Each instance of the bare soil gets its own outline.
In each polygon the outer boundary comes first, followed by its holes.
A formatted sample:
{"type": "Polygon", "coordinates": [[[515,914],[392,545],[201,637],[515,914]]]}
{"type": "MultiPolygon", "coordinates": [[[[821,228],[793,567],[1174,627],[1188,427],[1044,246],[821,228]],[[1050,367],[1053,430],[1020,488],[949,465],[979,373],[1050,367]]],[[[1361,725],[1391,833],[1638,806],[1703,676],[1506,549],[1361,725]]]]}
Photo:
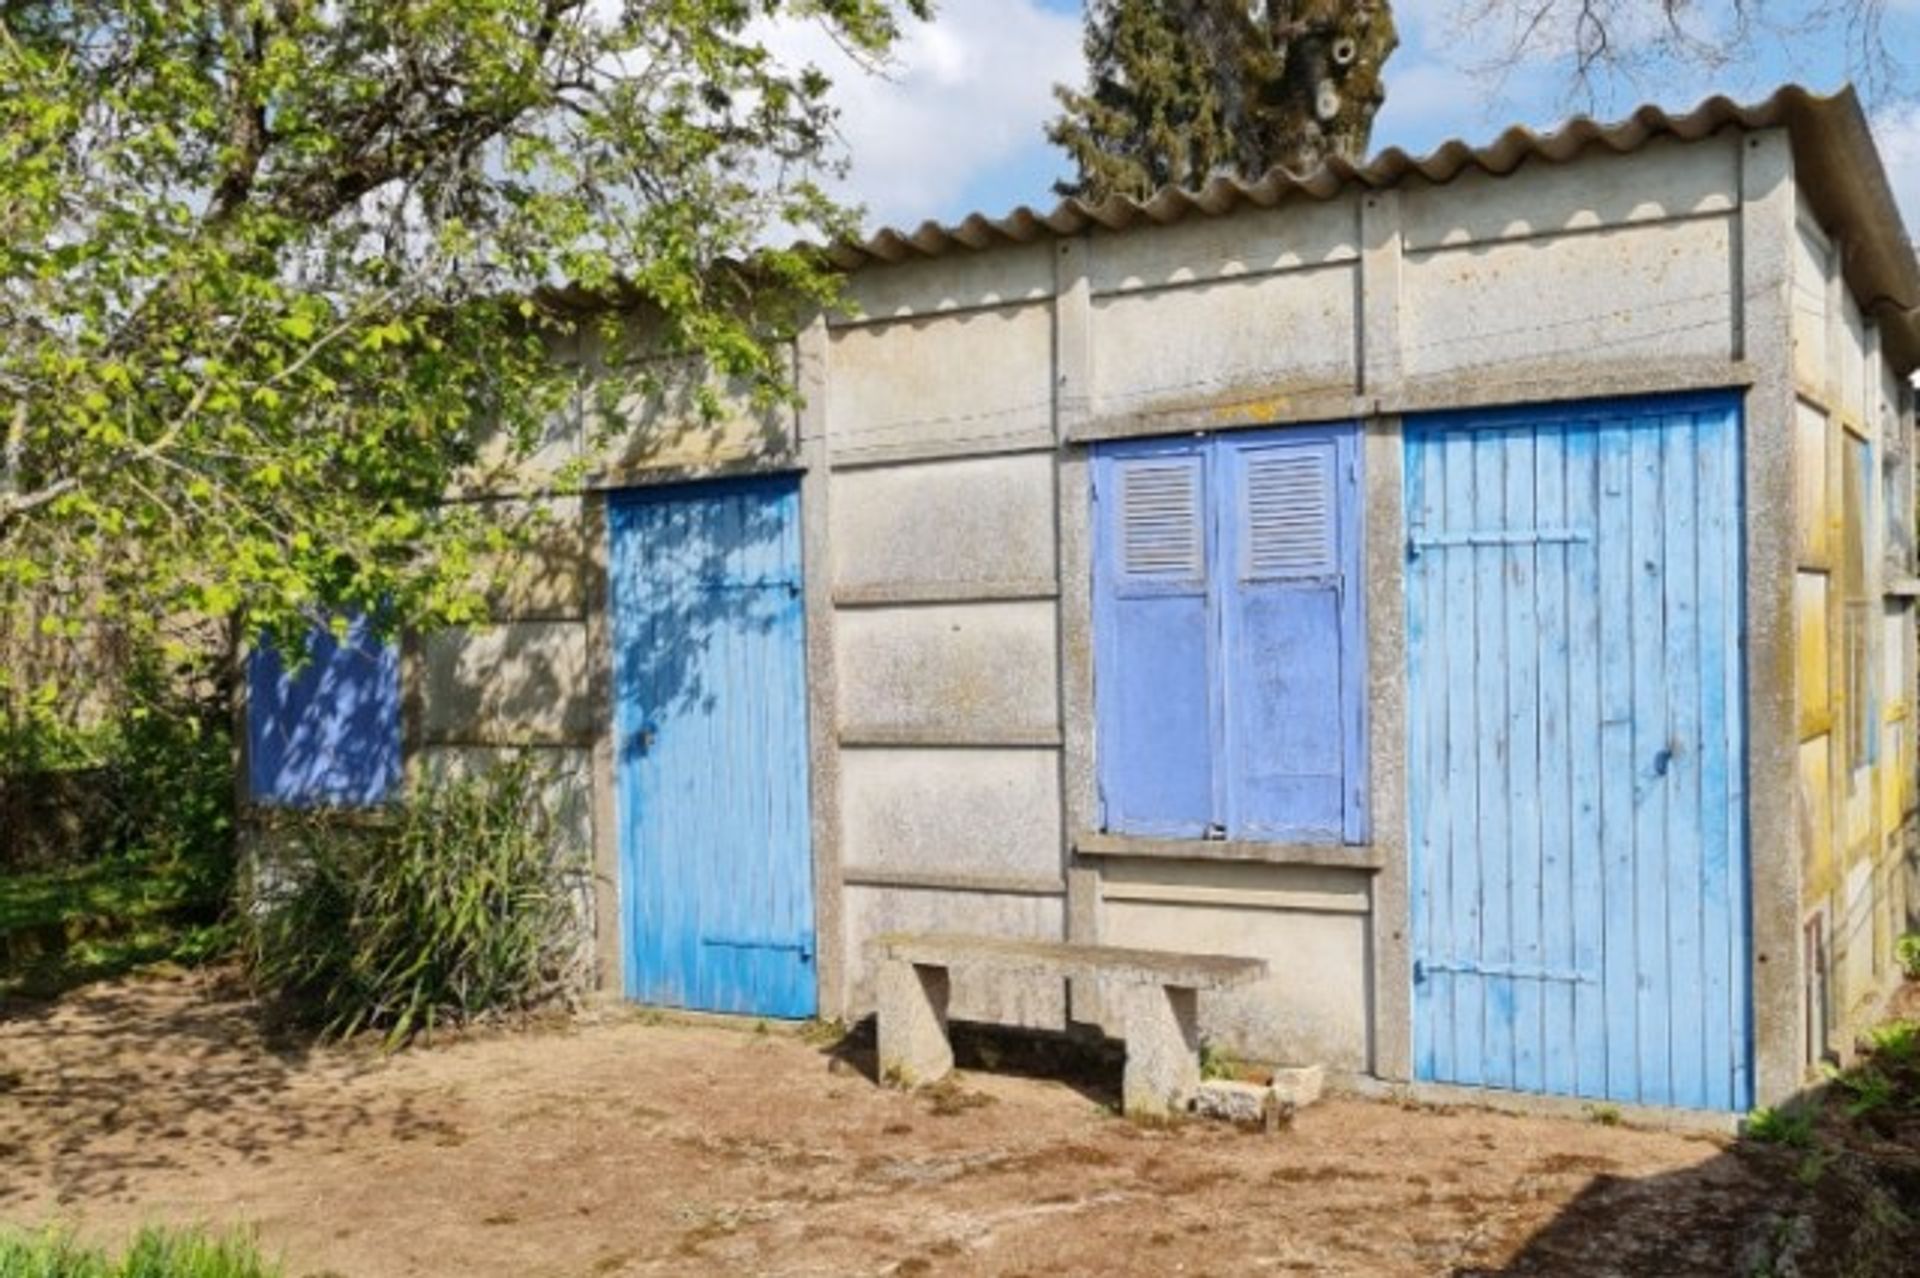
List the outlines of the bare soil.
{"type": "Polygon", "coordinates": [[[909,1096],[875,1086],[870,1050],[749,1027],[660,1022],[629,1013],[463,1037],[386,1058],[359,1048],[319,1049],[274,1041],[251,1003],[217,977],[178,975],[90,987],[53,1004],[9,1006],[0,1020],[0,1222],[29,1227],[60,1220],[105,1243],[146,1222],[250,1225],[295,1275],[938,1274],[1727,1274],[1772,1230],[1766,1165],[1722,1140],[1578,1122],[1335,1098],[1304,1111],[1277,1137],[1200,1124],[1145,1129],[1115,1116],[1104,1063],[1036,1076],[1032,1053],[980,1043],[1002,1069],[961,1072],[949,1086],[909,1096]]]}

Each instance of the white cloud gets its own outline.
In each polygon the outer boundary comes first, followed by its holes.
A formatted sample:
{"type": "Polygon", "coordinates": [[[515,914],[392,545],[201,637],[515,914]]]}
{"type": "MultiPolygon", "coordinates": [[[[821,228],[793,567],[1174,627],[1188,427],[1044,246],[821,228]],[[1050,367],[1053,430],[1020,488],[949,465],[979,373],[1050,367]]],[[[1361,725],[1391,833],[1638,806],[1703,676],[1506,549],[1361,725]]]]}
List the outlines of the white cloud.
{"type": "Polygon", "coordinates": [[[1045,9],[1035,0],[950,0],[931,23],[911,23],[884,78],[863,72],[815,26],[785,25],[768,34],[767,43],[784,61],[813,63],[829,74],[852,169],[836,193],[867,208],[867,225],[913,225],[929,217],[951,217],[955,202],[972,182],[1031,148],[1054,109],[1050,89],[1055,82],[1077,83],[1083,76],[1079,17],[1045,9]]]}

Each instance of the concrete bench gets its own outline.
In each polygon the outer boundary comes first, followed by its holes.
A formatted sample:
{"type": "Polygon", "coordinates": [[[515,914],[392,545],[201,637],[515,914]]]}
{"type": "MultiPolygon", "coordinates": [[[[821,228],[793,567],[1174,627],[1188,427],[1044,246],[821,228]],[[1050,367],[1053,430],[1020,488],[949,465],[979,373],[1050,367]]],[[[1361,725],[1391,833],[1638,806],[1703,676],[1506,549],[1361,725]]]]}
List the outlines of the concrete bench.
{"type": "Polygon", "coordinates": [[[1268,964],[1260,959],[959,935],[894,933],[871,940],[867,952],[878,963],[878,1041],[881,1080],[913,1087],[939,1080],[954,1067],[948,1034],[948,1008],[952,969],[985,969],[1066,979],[1097,979],[1108,986],[1119,1014],[1126,1051],[1122,1106],[1129,1116],[1163,1117],[1177,1111],[1200,1084],[1197,992],[1243,986],[1268,975],[1268,964]]]}

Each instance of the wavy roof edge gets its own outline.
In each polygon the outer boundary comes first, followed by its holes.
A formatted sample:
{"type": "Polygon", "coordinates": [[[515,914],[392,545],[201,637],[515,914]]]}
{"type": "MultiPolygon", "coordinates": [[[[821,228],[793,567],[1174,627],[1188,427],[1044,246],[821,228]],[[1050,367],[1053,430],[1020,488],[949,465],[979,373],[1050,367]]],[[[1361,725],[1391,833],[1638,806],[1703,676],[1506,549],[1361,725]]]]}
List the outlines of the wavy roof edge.
{"type": "Polygon", "coordinates": [[[1843,242],[1847,281],[1891,340],[1887,349],[1904,373],[1920,364],[1920,269],[1861,102],[1851,85],[1827,96],[1787,84],[1759,103],[1743,104],[1714,95],[1683,115],[1646,104],[1614,123],[1579,116],[1544,134],[1516,125],[1478,148],[1455,138],[1419,158],[1393,147],[1361,163],[1336,157],[1304,176],[1277,167],[1255,181],[1220,175],[1195,191],[1166,187],[1144,201],[1117,196],[1096,203],[1069,197],[1044,213],[1024,204],[998,219],[976,212],[949,226],[929,220],[914,230],[884,229],[859,242],[844,242],[830,250],[835,264],[850,269],[1080,234],[1093,229],[1119,232],[1143,224],[1168,225],[1194,217],[1222,217],[1247,206],[1270,208],[1293,196],[1329,200],[1352,185],[1381,190],[1415,178],[1442,185],[1471,170],[1504,177],[1531,159],[1559,165],[1594,149],[1626,155],[1664,136],[1695,142],[1730,126],[1749,131],[1783,126],[1788,131],[1800,189],[1824,227],[1843,242]]]}

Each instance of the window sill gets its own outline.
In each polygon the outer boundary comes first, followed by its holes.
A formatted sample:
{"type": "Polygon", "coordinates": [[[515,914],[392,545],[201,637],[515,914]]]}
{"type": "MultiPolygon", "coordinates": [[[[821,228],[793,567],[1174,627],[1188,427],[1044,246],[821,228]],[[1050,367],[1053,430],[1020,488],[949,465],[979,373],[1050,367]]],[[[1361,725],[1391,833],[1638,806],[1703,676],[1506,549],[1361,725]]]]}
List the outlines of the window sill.
{"type": "Polygon", "coordinates": [[[1168,860],[1329,867],[1376,873],[1385,865],[1379,850],[1371,845],[1276,843],[1230,840],[1169,839],[1082,831],[1073,842],[1077,856],[1092,858],[1146,858],[1168,860]]]}

